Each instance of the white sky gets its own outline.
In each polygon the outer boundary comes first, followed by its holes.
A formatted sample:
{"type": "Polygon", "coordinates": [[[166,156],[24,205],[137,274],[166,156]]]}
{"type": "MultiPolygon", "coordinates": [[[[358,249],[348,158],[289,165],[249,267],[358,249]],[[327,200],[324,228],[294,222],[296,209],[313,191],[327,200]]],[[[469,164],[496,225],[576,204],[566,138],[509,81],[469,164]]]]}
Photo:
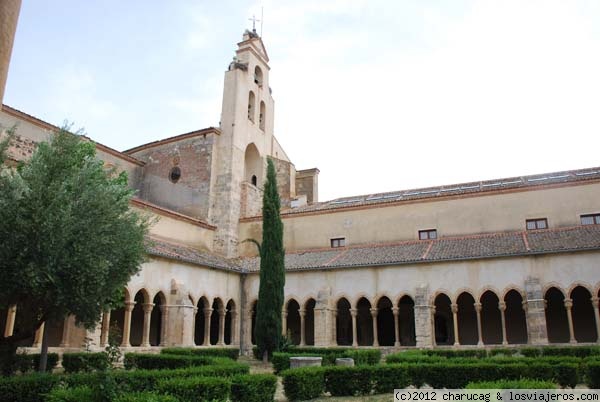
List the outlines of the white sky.
{"type": "Polygon", "coordinates": [[[74,0],[27,0],[23,2],[4,103],[59,126],[66,119],[84,128],[93,139],[119,150],[219,123],[224,73],[244,29],[251,26],[248,18],[265,10],[263,38],[271,60],[270,82],[276,103],[275,133],[298,169],[320,168],[320,200],[337,197],[596,166],[600,165],[596,152],[600,146],[600,0],[485,0],[409,1],[359,0],[169,1],[147,0],[82,2],[74,0]]]}

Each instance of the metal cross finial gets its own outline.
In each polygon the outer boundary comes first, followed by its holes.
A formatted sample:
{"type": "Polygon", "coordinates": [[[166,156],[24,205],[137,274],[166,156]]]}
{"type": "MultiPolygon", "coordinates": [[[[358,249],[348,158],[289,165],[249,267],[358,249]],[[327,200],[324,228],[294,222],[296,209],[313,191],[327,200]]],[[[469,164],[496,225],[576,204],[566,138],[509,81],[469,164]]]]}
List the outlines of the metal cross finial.
{"type": "Polygon", "coordinates": [[[256,22],[261,22],[261,20],[257,19],[256,18],[254,14],[252,18],[249,18],[249,20],[253,22],[253,32],[256,33],[256,28],[255,26],[256,22]]]}

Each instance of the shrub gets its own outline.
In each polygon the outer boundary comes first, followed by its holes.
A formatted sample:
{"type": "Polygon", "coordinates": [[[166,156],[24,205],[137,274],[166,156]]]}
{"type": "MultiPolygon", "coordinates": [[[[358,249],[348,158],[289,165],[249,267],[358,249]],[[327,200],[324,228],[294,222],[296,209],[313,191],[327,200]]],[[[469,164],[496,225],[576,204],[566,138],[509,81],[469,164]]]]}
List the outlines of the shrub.
{"type": "MultiPolygon", "coordinates": [[[[6,375],[11,375],[18,371],[23,374],[38,370],[40,358],[40,354],[29,354],[24,353],[20,354],[17,354],[11,357],[9,361],[0,362],[0,366],[2,366],[2,372],[6,375]]],[[[58,354],[54,353],[48,353],[47,358],[47,372],[52,372],[58,363],[58,354]]]]}
{"type": "Polygon", "coordinates": [[[455,350],[437,349],[432,350],[426,350],[422,352],[426,354],[432,356],[442,356],[447,358],[466,357],[470,357],[483,358],[487,357],[487,353],[485,349],[475,349],[455,350]]]}
{"type": "Polygon", "coordinates": [[[157,369],[172,369],[196,366],[202,366],[211,364],[215,362],[214,358],[206,356],[177,355],[161,354],[153,354],[125,353],[124,365],[126,369],[133,369],[133,368],[154,370],[157,369]]]}
{"type": "Polygon", "coordinates": [[[73,388],[58,388],[54,389],[47,395],[46,400],[48,402],[99,402],[99,399],[95,396],[95,392],[92,388],[85,386],[73,388]]]}
{"type": "Polygon", "coordinates": [[[322,395],[325,390],[325,382],[324,375],[326,368],[314,367],[308,367],[288,370],[282,372],[284,391],[286,396],[290,401],[307,400],[316,398],[322,395]]]}
{"type": "Polygon", "coordinates": [[[503,380],[479,382],[471,382],[466,385],[465,389],[556,389],[556,384],[551,381],[545,381],[526,379],[521,379],[519,380],[503,380]]]}
{"type": "Polygon", "coordinates": [[[341,357],[353,358],[356,365],[374,365],[379,363],[381,359],[381,351],[376,349],[369,349],[367,350],[351,350],[345,351],[341,357]]]}
{"type": "Polygon", "coordinates": [[[231,381],[231,402],[266,402],[273,401],[276,390],[277,382],[277,377],[270,374],[256,374],[252,375],[243,375],[233,377],[231,381]]]}
{"type": "Polygon", "coordinates": [[[233,360],[237,360],[239,356],[239,348],[166,348],[161,350],[161,354],[180,355],[206,356],[221,357],[225,357],[229,358],[233,360]]]}
{"type": "Polygon", "coordinates": [[[514,356],[514,355],[519,353],[521,349],[515,348],[493,348],[495,349],[490,349],[488,352],[488,356],[491,357],[500,355],[507,356],[514,356]]]}
{"type": "Polygon", "coordinates": [[[375,394],[391,393],[396,389],[400,389],[408,387],[411,383],[406,365],[381,365],[373,367],[372,371],[374,375],[373,378],[373,390],[375,394]]]}
{"type": "Polygon", "coordinates": [[[591,361],[586,363],[585,370],[585,382],[588,387],[592,389],[596,389],[600,388],[600,361],[591,361]]]}
{"type": "Polygon", "coordinates": [[[200,401],[227,402],[229,396],[231,383],[229,379],[210,377],[191,377],[189,378],[175,378],[159,381],[157,385],[157,390],[162,393],[174,396],[181,402],[193,402],[200,401]]]}
{"type": "Polygon", "coordinates": [[[95,353],[84,352],[80,353],[64,353],[62,363],[66,373],[85,372],[100,370],[106,370],[109,366],[108,356],[105,352],[95,353]]]}
{"type": "Polygon", "coordinates": [[[168,395],[161,395],[153,393],[146,392],[144,393],[128,393],[118,396],[113,402],[179,402],[179,400],[172,396],[168,395]]]}
{"type": "Polygon", "coordinates": [[[289,353],[274,352],[272,356],[272,363],[275,374],[277,374],[285,370],[290,368],[290,357],[293,356],[289,353]]]}
{"type": "Polygon", "coordinates": [[[30,374],[32,375],[18,376],[14,377],[0,378],[0,393],[3,402],[44,402],[43,395],[48,393],[58,384],[60,377],[55,375],[47,374],[30,374]]]}
{"type": "Polygon", "coordinates": [[[341,367],[328,367],[325,371],[325,387],[326,391],[330,392],[332,396],[346,396],[369,395],[373,386],[373,369],[370,367],[341,367]]]}

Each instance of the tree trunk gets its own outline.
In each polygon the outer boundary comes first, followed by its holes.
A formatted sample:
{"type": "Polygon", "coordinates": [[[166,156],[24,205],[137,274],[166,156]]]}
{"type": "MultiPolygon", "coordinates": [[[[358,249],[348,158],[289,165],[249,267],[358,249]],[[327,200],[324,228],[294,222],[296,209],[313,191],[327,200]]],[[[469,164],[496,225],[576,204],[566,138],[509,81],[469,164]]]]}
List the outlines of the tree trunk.
{"type": "Polygon", "coordinates": [[[47,367],[48,345],[48,333],[49,331],[47,329],[43,331],[42,339],[42,343],[40,357],[39,366],[39,370],[40,374],[45,372],[47,367]]]}

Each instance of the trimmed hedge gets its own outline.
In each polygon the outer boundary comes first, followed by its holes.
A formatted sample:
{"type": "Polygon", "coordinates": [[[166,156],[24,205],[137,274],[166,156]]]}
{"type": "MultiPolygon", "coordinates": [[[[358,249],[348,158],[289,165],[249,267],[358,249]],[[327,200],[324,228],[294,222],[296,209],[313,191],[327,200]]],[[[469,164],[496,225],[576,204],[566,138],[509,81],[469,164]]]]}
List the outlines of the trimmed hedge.
{"type": "Polygon", "coordinates": [[[197,366],[203,366],[215,363],[215,358],[207,356],[178,355],[158,354],[126,353],[124,359],[124,366],[127,370],[134,369],[146,369],[150,370],[165,369],[174,369],[197,366]]]}
{"type": "Polygon", "coordinates": [[[277,377],[270,374],[255,374],[251,375],[234,376],[231,380],[231,402],[264,402],[273,401],[276,390],[277,382],[277,377]]]}
{"type": "MultiPolygon", "coordinates": [[[[40,354],[28,354],[24,353],[22,354],[17,354],[10,357],[2,357],[5,359],[0,362],[1,371],[6,375],[11,375],[17,372],[24,374],[37,371],[39,366],[40,354]]],[[[48,353],[47,358],[47,372],[52,372],[57,365],[58,361],[58,353],[48,353]]]]}
{"type": "Polygon", "coordinates": [[[85,386],[70,388],[59,388],[53,389],[47,396],[45,401],[49,402],[99,402],[98,398],[96,397],[93,389],[89,387],[85,386]]]}
{"type": "Polygon", "coordinates": [[[161,354],[178,355],[208,356],[215,357],[224,357],[229,358],[233,360],[237,360],[239,356],[239,348],[165,348],[161,350],[161,354]]]}
{"type": "Polygon", "coordinates": [[[82,352],[80,353],[67,353],[63,354],[62,363],[66,373],[87,372],[91,371],[104,370],[108,369],[110,365],[107,354],[104,352],[96,353],[82,352]]]}
{"type": "Polygon", "coordinates": [[[329,349],[329,354],[318,354],[327,349],[321,348],[310,348],[317,351],[313,353],[305,353],[307,349],[300,349],[303,353],[296,353],[297,349],[293,349],[293,352],[282,353],[278,352],[273,353],[272,360],[273,367],[276,374],[281,372],[290,368],[290,358],[296,356],[309,355],[322,357],[322,366],[331,366],[335,364],[335,359],[347,357],[354,359],[356,365],[374,365],[380,362],[381,358],[381,351],[376,349],[355,350],[349,349],[329,349]]]}
{"type": "Polygon", "coordinates": [[[3,402],[44,402],[44,395],[50,392],[59,382],[61,377],[56,375],[48,374],[32,374],[30,375],[18,376],[12,377],[0,378],[0,393],[3,402]]]}
{"type": "Polygon", "coordinates": [[[130,393],[119,396],[113,402],[179,402],[179,400],[172,396],[168,395],[161,395],[153,393],[146,392],[144,393],[130,393]]]}
{"type": "Polygon", "coordinates": [[[325,389],[325,377],[324,375],[327,368],[323,367],[307,367],[283,371],[281,374],[283,381],[284,391],[287,398],[291,401],[308,400],[316,398],[322,395],[325,389]]]}
{"type": "Polygon", "coordinates": [[[507,380],[503,380],[482,382],[471,382],[466,385],[465,389],[555,389],[557,388],[555,383],[550,381],[545,381],[526,379],[522,379],[518,380],[511,381],[507,380]]]}
{"type": "Polygon", "coordinates": [[[195,402],[200,401],[227,402],[230,392],[230,381],[224,378],[206,377],[193,377],[189,378],[173,378],[159,381],[156,388],[158,392],[176,397],[181,402],[195,402]]]}

